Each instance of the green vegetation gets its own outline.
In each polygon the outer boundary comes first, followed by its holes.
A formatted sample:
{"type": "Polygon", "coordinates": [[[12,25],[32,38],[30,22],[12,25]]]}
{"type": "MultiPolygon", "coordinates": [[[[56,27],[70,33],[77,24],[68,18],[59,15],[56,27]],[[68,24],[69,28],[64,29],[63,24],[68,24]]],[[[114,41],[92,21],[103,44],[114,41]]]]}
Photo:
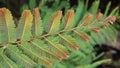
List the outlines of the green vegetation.
{"type": "Polygon", "coordinates": [[[95,45],[98,44],[106,43],[107,41],[114,42],[116,39],[117,31],[113,26],[114,23],[118,14],[118,7],[116,7],[109,15],[108,11],[110,7],[110,2],[109,2],[107,7],[105,13],[101,13],[99,10],[99,4],[100,0],[96,0],[88,10],[88,0],[87,0],[85,4],[82,0],[78,0],[78,6],[76,6],[70,7],[68,0],[62,0],[64,1],[59,0],[51,1],[53,0],[46,1],[48,0],[41,0],[41,2],[37,5],[35,0],[30,0],[29,4],[26,4],[21,7],[20,12],[22,13],[20,19],[18,20],[16,25],[14,21],[11,13],[8,9],[4,8],[0,8],[0,68],[48,68],[95,68],[100,65],[107,62],[111,62],[113,60],[109,59],[105,59],[97,61],[95,61],[105,53],[101,53],[100,55],[96,55],[95,45]],[[46,5],[47,2],[51,2],[51,6],[46,5]]]}

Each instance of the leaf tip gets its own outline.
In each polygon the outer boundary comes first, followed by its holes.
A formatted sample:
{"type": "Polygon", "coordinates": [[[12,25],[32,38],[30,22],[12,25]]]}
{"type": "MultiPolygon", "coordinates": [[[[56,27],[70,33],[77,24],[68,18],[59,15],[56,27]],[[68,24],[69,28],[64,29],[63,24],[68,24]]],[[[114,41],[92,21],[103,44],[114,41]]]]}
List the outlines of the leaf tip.
{"type": "Polygon", "coordinates": [[[107,17],[107,21],[108,19],[111,24],[112,24],[116,21],[116,17],[115,16],[111,16],[111,15],[107,17]]]}
{"type": "Polygon", "coordinates": [[[58,61],[62,61],[62,57],[59,56],[56,58],[58,61]]]}
{"type": "Polygon", "coordinates": [[[86,42],[89,42],[90,38],[89,40],[89,37],[85,36],[81,38],[86,42]]]}
{"type": "Polygon", "coordinates": [[[39,15],[39,10],[40,9],[36,8],[34,10],[34,15],[39,16],[40,14],[39,15]]]}
{"type": "Polygon", "coordinates": [[[79,50],[79,46],[75,45],[74,47],[73,45],[74,50],[77,50],[75,51],[79,50]]]}
{"type": "Polygon", "coordinates": [[[103,16],[104,15],[100,12],[99,12],[96,18],[98,20],[100,20],[103,16]]]}
{"type": "Polygon", "coordinates": [[[71,17],[72,16],[74,15],[74,10],[69,10],[68,13],[71,17]]]}
{"type": "Polygon", "coordinates": [[[55,20],[59,20],[60,19],[62,15],[62,11],[58,11],[56,15],[56,17],[57,19],[55,20]]]}
{"type": "Polygon", "coordinates": [[[26,16],[30,14],[30,10],[24,10],[24,13],[26,16]]]}
{"type": "Polygon", "coordinates": [[[69,56],[69,54],[65,54],[64,57],[66,60],[69,56]]]}
{"type": "Polygon", "coordinates": [[[102,26],[105,28],[106,28],[110,26],[110,23],[107,23],[102,26]]]}
{"type": "Polygon", "coordinates": [[[96,33],[99,33],[100,32],[100,28],[93,28],[92,31],[96,33]]]}
{"type": "Polygon", "coordinates": [[[53,64],[50,60],[48,63],[45,64],[50,67],[53,65],[53,64]]]}

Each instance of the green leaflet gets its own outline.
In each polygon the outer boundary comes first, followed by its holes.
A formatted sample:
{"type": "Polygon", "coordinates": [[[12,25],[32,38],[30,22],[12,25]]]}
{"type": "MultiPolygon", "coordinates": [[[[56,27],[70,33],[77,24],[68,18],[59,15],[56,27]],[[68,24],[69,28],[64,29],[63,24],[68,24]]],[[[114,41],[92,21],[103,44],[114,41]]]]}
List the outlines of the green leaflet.
{"type": "Polygon", "coordinates": [[[111,5],[111,3],[110,1],[107,5],[103,18],[105,18],[108,14],[109,9],[111,5]]]}
{"type": "Polygon", "coordinates": [[[36,5],[36,0],[29,0],[29,6],[32,11],[35,7],[36,5]]]}
{"type": "Polygon", "coordinates": [[[5,8],[1,8],[0,11],[0,44],[9,43],[10,42],[14,42],[15,40],[15,32],[14,34],[15,30],[15,25],[13,19],[13,18],[10,11],[9,10],[5,8]]]}
{"type": "Polygon", "coordinates": [[[12,45],[10,45],[5,51],[5,55],[9,57],[11,60],[16,62],[16,64],[20,64],[18,66],[27,68],[31,68],[35,66],[37,64],[33,61],[27,56],[21,53],[19,49],[16,47],[12,45]]]}
{"type": "Polygon", "coordinates": [[[42,14],[41,13],[41,17],[43,17],[42,22],[44,23],[42,24],[44,28],[46,27],[48,23],[50,18],[51,18],[51,14],[54,12],[56,12],[52,10],[42,6],[41,8],[40,6],[40,10],[42,14]],[[48,12],[44,10],[46,10],[50,11],[48,12]]]}
{"type": "Polygon", "coordinates": [[[33,36],[38,36],[42,34],[43,30],[42,23],[40,15],[39,10],[38,8],[35,8],[34,11],[33,23],[32,28],[32,32],[33,36]]]}
{"type": "Polygon", "coordinates": [[[40,55],[40,52],[39,54],[31,49],[30,48],[30,43],[25,43],[27,42],[23,43],[22,43],[20,47],[23,51],[24,49],[24,53],[28,55],[28,54],[34,56],[35,59],[32,58],[32,60],[36,61],[38,63],[42,64],[46,66],[52,66],[53,64],[50,59],[44,56],[40,55]],[[28,48],[28,46],[29,46],[29,47],[28,48]]]}
{"type": "Polygon", "coordinates": [[[21,13],[25,10],[29,9],[29,6],[26,4],[24,4],[20,9],[20,13],[21,13]]]}
{"type": "Polygon", "coordinates": [[[0,55],[0,60],[1,68],[18,68],[18,65],[14,62],[8,58],[8,57],[3,54],[4,55],[0,55]]]}
{"type": "Polygon", "coordinates": [[[76,30],[74,30],[75,34],[79,36],[77,37],[79,37],[83,40],[87,42],[89,41],[89,37],[88,36],[85,32],[81,32],[76,30]]]}
{"type": "Polygon", "coordinates": [[[48,44],[50,49],[52,49],[51,52],[53,52],[60,56],[62,58],[68,58],[69,57],[69,53],[67,52],[66,48],[63,48],[65,47],[61,44],[54,41],[54,42],[47,38],[43,38],[50,44],[48,44]]]}
{"type": "Polygon", "coordinates": [[[95,62],[92,64],[84,65],[76,67],[77,68],[95,68],[100,65],[104,63],[109,62],[112,60],[110,59],[106,59],[99,61],[95,62]]]}
{"type": "Polygon", "coordinates": [[[17,39],[24,40],[29,40],[31,36],[31,29],[33,17],[30,11],[31,10],[25,10],[22,14],[22,15],[18,24],[17,30],[17,34],[15,35],[17,35],[17,39]]]}
{"type": "Polygon", "coordinates": [[[55,9],[59,7],[60,0],[56,0],[52,5],[52,9],[53,9],[57,10],[55,9]]]}
{"type": "Polygon", "coordinates": [[[117,12],[119,8],[120,7],[115,7],[117,8],[114,8],[112,12],[111,11],[110,15],[115,15],[116,12],[117,14],[117,12]]]}
{"type": "Polygon", "coordinates": [[[92,14],[88,14],[83,20],[80,25],[81,26],[86,26],[91,24],[92,22],[91,23],[93,16],[92,14]]]}
{"type": "Polygon", "coordinates": [[[0,48],[0,55],[2,55],[4,51],[4,49],[2,48],[0,48]]]}
{"type": "Polygon", "coordinates": [[[63,23],[65,31],[66,29],[70,29],[73,25],[74,21],[74,10],[68,10],[65,16],[64,17],[64,22],[63,23]]]}
{"type": "Polygon", "coordinates": [[[94,16],[92,20],[92,21],[95,20],[96,16],[97,15],[99,6],[100,0],[97,0],[93,2],[91,8],[89,9],[90,13],[92,13],[94,16]],[[96,10],[96,11],[95,12],[95,10],[96,10]]]}
{"type": "Polygon", "coordinates": [[[79,2],[77,3],[79,3],[76,10],[75,15],[75,22],[76,24],[74,25],[77,25],[81,19],[83,14],[82,15],[84,7],[84,3],[80,0],[78,0],[79,2]]]}
{"type": "Polygon", "coordinates": [[[58,1],[56,2],[60,2],[60,4],[58,3],[57,7],[56,5],[55,7],[56,4],[55,4],[51,7],[54,7],[53,10],[56,9],[56,10],[60,10],[64,8],[66,9],[64,11],[66,12],[70,7],[70,6],[69,2],[64,0],[62,1],[55,0],[58,1]]]}
{"type": "Polygon", "coordinates": [[[33,48],[40,50],[39,53],[40,51],[43,52],[45,54],[50,55],[45,57],[52,57],[52,58],[57,60],[60,61],[63,59],[58,55],[57,55],[46,48],[41,47],[42,44],[38,44],[39,40],[35,40],[34,42],[29,42],[34,46],[36,46],[33,48]]]}
{"type": "Polygon", "coordinates": [[[49,34],[53,34],[57,32],[58,32],[60,24],[60,20],[62,15],[62,11],[58,11],[57,13],[53,14],[53,15],[50,19],[50,20],[47,25],[46,30],[49,34]]]}
{"type": "Polygon", "coordinates": [[[62,38],[65,42],[65,43],[69,44],[66,46],[70,46],[69,47],[74,49],[75,50],[79,50],[79,46],[78,45],[73,38],[69,35],[63,35],[59,34],[60,38],[62,38]]]}

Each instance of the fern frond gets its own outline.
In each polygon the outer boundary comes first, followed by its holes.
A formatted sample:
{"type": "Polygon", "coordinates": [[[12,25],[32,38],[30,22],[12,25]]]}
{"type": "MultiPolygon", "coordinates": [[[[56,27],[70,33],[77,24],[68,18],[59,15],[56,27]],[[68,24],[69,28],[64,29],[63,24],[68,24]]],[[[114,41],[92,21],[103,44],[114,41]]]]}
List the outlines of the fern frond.
{"type": "MultiPolygon", "coordinates": [[[[17,27],[15,28],[14,25],[11,14],[9,10],[5,8],[0,8],[0,39],[1,43],[0,54],[0,61],[1,65],[5,68],[9,68],[7,67],[13,68],[17,66],[23,68],[31,68],[35,67],[40,64],[47,66],[52,66],[56,61],[60,61],[63,59],[67,59],[68,57],[68,60],[63,60],[64,62],[58,63],[58,62],[55,64],[61,67],[66,67],[61,65],[65,63],[69,64],[71,68],[72,67],[82,65],[84,66],[85,64],[89,65],[96,56],[94,48],[95,44],[99,44],[104,43],[109,40],[109,41],[113,41],[113,35],[117,33],[115,29],[111,26],[115,21],[116,20],[115,16],[111,16],[116,13],[117,9],[116,7],[113,12],[112,10],[111,15],[107,16],[110,5],[110,3],[109,2],[108,7],[106,10],[105,14],[98,12],[99,1],[95,1],[89,11],[87,11],[87,5],[83,5],[85,4],[80,0],[79,0],[79,4],[78,7],[74,13],[74,9],[68,10],[65,15],[60,9],[66,8],[65,11],[67,10],[70,5],[67,8],[64,3],[69,1],[62,1],[62,4],[59,0],[55,0],[57,1],[52,5],[51,9],[46,6],[44,6],[45,4],[46,3],[39,5],[41,13],[39,13],[39,9],[35,8],[33,11],[33,16],[30,10],[24,10],[20,19],[17,27]],[[17,33],[13,30],[9,30],[11,29],[16,29],[17,33]],[[57,7],[53,5],[60,5],[62,6],[57,7]],[[71,61],[75,65],[70,65],[71,61]],[[12,37],[17,36],[17,39],[12,37]],[[12,39],[16,39],[14,41],[10,40],[12,39]],[[12,35],[8,35],[10,34],[14,34],[14,36],[12,35]],[[7,16],[8,17],[10,18],[8,20],[7,16]],[[89,62],[84,62],[84,61],[88,61],[89,62]],[[51,14],[54,13],[53,15],[51,14]],[[5,67],[3,66],[6,65],[5,67]]],[[[33,6],[27,6],[31,8],[32,10],[35,5],[33,6]]],[[[30,0],[30,5],[32,2],[32,0],[30,0]]],[[[42,2],[48,2],[47,0],[45,1],[42,2]]],[[[88,2],[89,1],[85,2],[88,3],[88,2]]],[[[104,62],[99,62],[102,63],[104,62]]]]}

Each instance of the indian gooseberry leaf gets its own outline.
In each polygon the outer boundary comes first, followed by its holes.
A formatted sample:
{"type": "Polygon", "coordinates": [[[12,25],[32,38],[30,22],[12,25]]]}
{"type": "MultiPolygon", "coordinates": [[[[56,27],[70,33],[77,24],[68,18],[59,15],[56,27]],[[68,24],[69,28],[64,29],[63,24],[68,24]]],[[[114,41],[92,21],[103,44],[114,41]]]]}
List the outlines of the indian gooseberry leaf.
{"type": "Polygon", "coordinates": [[[57,32],[58,32],[60,24],[60,20],[62,15],[62,11],[58,11],[57,13],[53,14],[53,15],[49,21],[47,25],[46,30],[48,33],[49,34],[53,34],[57,32]]]}
{"type": "Polygon", "coordinates": [[[33,13],[34,15],[33,19],[32,32],[33,36],[37,36],[41,35],[43,31],[42,22],[40,15],[39,10],[38,8],[35,8],[33,13]]]}
{"type": "Polygon", "coordinates": [[[33,16],[30,11],[31,10],[25,10],[22,14],[22,15],[18,24],[17,31],[17,39],[24,40],[28,40],[31,36],[31,28],[32,24],[33,16]]]}
{"type": "Polygon", "coordinates": [[[15,41],[15,32],[14,34],[15,30],[15,25],[13,19],[13,18],[10,11],[8,9],[4,8],[0,8],[0,43],[7,43],[15,41]]]}
{"type": "Polygon", "coordinates": [[[64,18],[64,24],[63,22],[64,26],[64,29],[70,29],[72,26],[74,22],[74,10],[68,10],[64,18]]]}

